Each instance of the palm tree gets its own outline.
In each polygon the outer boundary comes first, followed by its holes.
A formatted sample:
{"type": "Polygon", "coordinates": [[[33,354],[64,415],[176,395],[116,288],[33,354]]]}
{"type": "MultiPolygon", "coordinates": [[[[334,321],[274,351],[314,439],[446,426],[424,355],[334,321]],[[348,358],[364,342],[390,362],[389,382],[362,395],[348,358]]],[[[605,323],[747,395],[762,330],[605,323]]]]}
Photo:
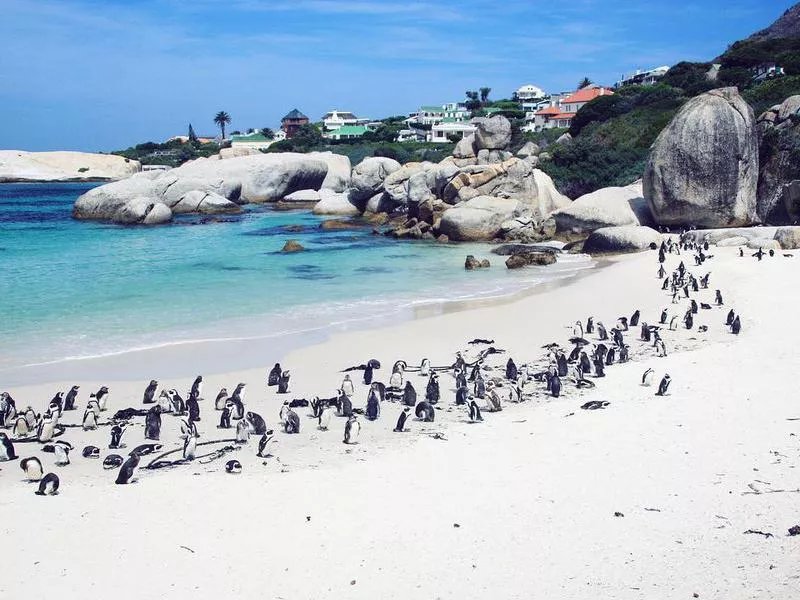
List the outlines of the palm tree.
{"type": "Polygon", "coordinates": [[[491,88],[487,87],[481,87],[480,90],[480,99],[482,104],[486,104],[488,100],[490,92],[491,92],[491,88]]]}
{"type": "Polygon", "coordinates": [[[221,111],[216,114],[214,119],[214,123],[220,127],[221,131],[222,139],[225,140],[225,128],[227,124],[230,124],[231,118],[229,114],[225,111],[221,111]]]}
{"type": "Polygon", "coordinates": [[[578,90],[583,89],[589,86],[593,83],[588,77],[584,77],[580,83],[579,82],[578,90]]]}

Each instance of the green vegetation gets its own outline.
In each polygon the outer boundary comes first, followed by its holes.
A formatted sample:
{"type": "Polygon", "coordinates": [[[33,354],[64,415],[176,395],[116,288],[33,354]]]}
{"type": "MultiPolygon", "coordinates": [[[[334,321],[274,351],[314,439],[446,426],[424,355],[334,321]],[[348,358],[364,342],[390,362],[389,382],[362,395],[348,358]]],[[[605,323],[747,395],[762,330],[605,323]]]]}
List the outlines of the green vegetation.
{"type": "Polygon", "coordinates": [[[220,127],[221,133],[221,137],[224,141],[225,137],[225,126],[231,123],[231,118],[229,114],[224,111],[220,111],[215,115],[214,120],[215,124],[220,127]]]}
{"type": "Polygon", "coordinates": [[[216,143],[182,142],[179,138],[165,143],[146,142],[124,150],[111,153],[130,159],[139,161],[144,165],[163,165],[176,167],[190,160],[201,157],[207,157],[219,152],[219,147],[216,143]]]}
{"type": "Polygon", "coordinates": [[[79,174],[80,173],[84,173],[90,170],[88,167],[82,167],[78,169],[79,174]]]}
{"type": "Polygon", "coordinates": [[[780,103],[790,96],[800,94],[800,76],[786,76],[762,83],[762,84],[746,90],[743,94],[744,99],[753,107],[754,113],[757,117],[772,106],[780,103]]]}

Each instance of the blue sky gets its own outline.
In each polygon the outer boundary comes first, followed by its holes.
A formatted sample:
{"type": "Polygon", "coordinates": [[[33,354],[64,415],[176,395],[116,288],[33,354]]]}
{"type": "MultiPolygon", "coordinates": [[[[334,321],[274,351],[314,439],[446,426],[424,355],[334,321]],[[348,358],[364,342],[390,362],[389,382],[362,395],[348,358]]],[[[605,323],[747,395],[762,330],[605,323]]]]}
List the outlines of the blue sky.
{"type": "Polygon", "coordinates": [[[5,116],[0,135],[0,148],[35,150],[65,149],[105,151],[185,132],[190,121],[198,133],[214,133],[213,114],[224,109],[233,117],[231,129],[277,127],[281,116],[296,106],[315,120],[332,107],[373,118],[410,112],[420,105],[461,100],[465,90],[489,85],[495,98],[507,97],[521,84],[532,83],[552,92],[572,89],[584,75],[599,83],[611,84],[625,72],[688,60],[707,60],[721,53],[728,44],[768,25],[793,3],[786,0],[682,0],[646,2],[627,0],[195,0],[0,0],[0,108],[5,116]]]}

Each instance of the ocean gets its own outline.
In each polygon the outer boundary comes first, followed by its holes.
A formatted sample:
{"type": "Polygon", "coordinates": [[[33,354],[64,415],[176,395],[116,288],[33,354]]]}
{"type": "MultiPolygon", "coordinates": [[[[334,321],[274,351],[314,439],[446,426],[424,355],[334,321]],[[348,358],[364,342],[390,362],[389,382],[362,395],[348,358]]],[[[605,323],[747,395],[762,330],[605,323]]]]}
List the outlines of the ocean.
{"type": "MultiPolygon", "coordinates": [[[[82,360],[99,357],[124,357],[127,353],[200,342],[211,343],[251,340],[279,349],[322,339],[331,332],[395,322],[449,302],[503,296],[550,281],[568,277],[595,265],[587,255],[562,255],[556,265],[508,272],[501,257],[491,255],[486,245],[396,241],[373,234],[370,228],[356,231],[321,231],[322,219],[304,211],[278,212],[270,206],[249,205],[241,215],[220,217],[181,216],[171,225],[149,228],[76,221],[70,217],[74,199],[97,184],[0,184],[0,383],[20,380],[19,373],[34,366],[76,364],[82,360]],[[466,254],[489,258],[493,264],[489,270],[466,272],[463,267],[466,254]],[[279,252],[290,238],[299,241],[307,250],[293,255],[279,252]],[[286,231],[292,225],[300,231],[286,231]]],[[[269,363],[265,355],[242,356],[229,352],[215,358],[209,368],[251,367],[269,363]]]]}

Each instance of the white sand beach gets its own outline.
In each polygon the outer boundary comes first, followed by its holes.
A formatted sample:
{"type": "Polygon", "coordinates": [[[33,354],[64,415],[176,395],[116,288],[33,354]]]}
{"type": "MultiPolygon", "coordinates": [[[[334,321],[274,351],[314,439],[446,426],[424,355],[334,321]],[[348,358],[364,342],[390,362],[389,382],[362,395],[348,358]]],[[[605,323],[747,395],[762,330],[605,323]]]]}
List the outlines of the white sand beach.
{"type": "MultiPolygon", "coordinates": [[[[87,432],[72,427],[62,436],[75,446],[70,466],[60,467],[34,443],[16,445],[18,456],[36,455],[62,479],[60,495],[37,497],[15,461],[0,463],[0,501],[4,546],[0,597],[118,598],[264,598],[541,599],[800,598],[800,537],[788,537],[788,528],[800,524],[800,407],[795,396],[796,339],[800,333],[795,304],[800,291],[796,257],[739,258],[737,248],[712,248],[713,258],[696,268],[689,253],[667,256],[668,271],[682,260],[697,277],[711,271],[710,287],[691,297],[710,305],[720,288],[726,305],[698,312],[693,330],[661,331],[669,354],[660,359],[634,328],[625,334],[632,362],[610,366],[594,390],[580,391],[566,380],[561,398],[548,397],[542,384],[537,398],[484,415],[483,423],[470,423],[463,407],[454,407],[454,382],[449,372],[441,375],[442,400],[434,424],[409,419],[407,433],[392,433],[401,406],[384,402],[379,420],[365,421],[358,445],[342,444],[344,419],[335,417],[330,430],[321,432],[303,407],[299,435],[279,432],[278,411],[285,398],[266,386],[268,368],[206,377],[199,441],[234,437],[218,430],[213,401],[219,388],[247,382],[246,409],[260,413],[277,433],[271,459],[256,458],[257,437],[220,460],[152,471],[140,469],[135,485],[114,485],[116,470],[104,471],[100,461],[80,457],[82,447],[92,443],[108,454],[109,427],[87,432]],[[655,387],[666,372],[674,379],[666,397],[639,383],[647,367],[655,369],[655,387]],[[724,322],[730,307],[741,315],[742,334],[732,336],[724,322]],[[241,475],[225,474],[224,463],[234,457],[243,463],[241,475]],[[580,410],[590,399],[610,402],[604,410],[580,410]]],[[[559,287],[519,299],[370,330],[347,333],[283,357],[281,365],[292,372],[290,399],[334,396],[345,368],[375,358],[383,363],[375,379],[387,383],[394,360],[449,365],[473,338],[488,338],[507,352],[488,359],[498,374],[510,355],[518,364],[542,362],[547,342],[567,344],[574,322],[592,315],[610,327],[639,308],[643,321],[656,324],[663,308],[682,317],[689,301],[673,304],[657,278],[656,252],[613,258],[613,264],[559,287]]],[[[62,423],[79,423],[89,393],[104,384],[110,388],[109,412],[141,405],[146,381],[104,381],[100,372],[95,380],[8,388],[19,406],[44,411],[55,392],[80,383],[77,411],[65,415],[62,423]]],[[[165,450],[179,447],[179,418],[164,415],[161,440],[165,450]]],[[[144,440],[141,417],[122,438],[129,450],[144,440]]],[[[367,390],[355,372],[354,407],[364,407],[367,390]]],[[[160,381],[185,393],[192,380],[160,381]]],[[[424,395],[425,378],[409,375],[421,399],[424,395]]]]}

